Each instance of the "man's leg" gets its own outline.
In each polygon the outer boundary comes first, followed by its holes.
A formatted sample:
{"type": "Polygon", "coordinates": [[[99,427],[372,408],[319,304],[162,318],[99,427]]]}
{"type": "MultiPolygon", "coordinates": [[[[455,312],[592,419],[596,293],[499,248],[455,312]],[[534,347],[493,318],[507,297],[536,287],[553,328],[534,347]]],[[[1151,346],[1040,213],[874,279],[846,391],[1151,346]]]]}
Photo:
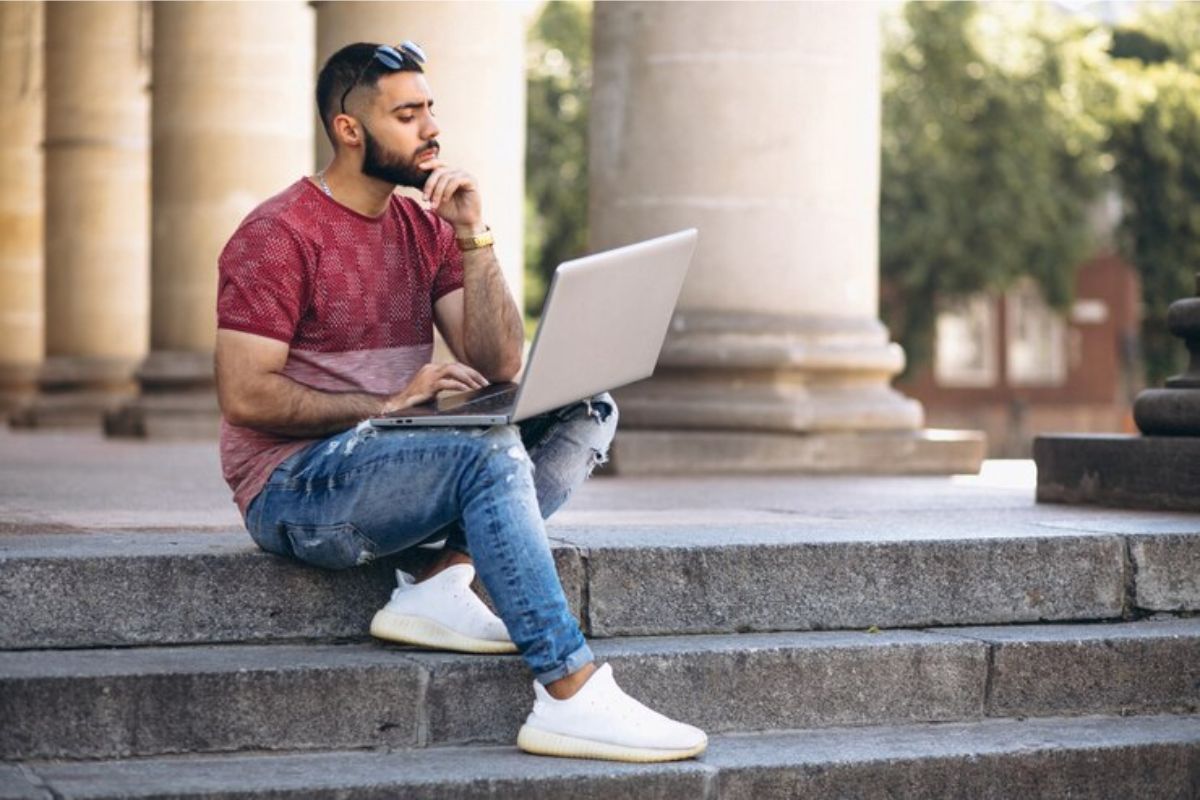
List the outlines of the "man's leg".
{"type": "Polygon", "coordinates": [[[617,427],[618,409],[610,394],[604,393],[584,401],[549,413],[520,424],[523,440],[535,467],[534,475],[539,505],[543,519],[547,519],[563,505],[571,495],[591,474],[594,469],[607,461],[609,449],[617,427]]]}
{"type": "Polygon", "coordinates": [[[547,542],[533,483],[532,465],[514,425],[483,429],[425,429],[385,432],[364,425],[314,445],[279,468],[249,510],[247,524],[260,547],[331,569],[349,567],[414,546],[452,522],[460,520],[479,574],[511,636],[540,682],[551,684],[585,668],[593,658],[567,605],[547,542]]]}
{"type": "Polygon", "coordinates": [[[662,761],[691,757],[703,751],[708,741],[703,731],[656,713],[620,690],[607,663],[598,670],[575,619],[570,614],[547,542],[533,478],[533,466],[515,425],[479,431],[443,430],[381,432],[362,426],[315,446],[281,466],[263,494],[252,504],[248,521],[259,544],[327,566],[351,566],[420,542],[458,516],[464,529],[467,548],[476,558],[480,577],[496,605],[508,631],[536,677],[534,707],[518,735],[518,746],[532,753],[632,761],[662,761]]]}
{"type": "MultiPolygon", "coordinates": [[[[519,424],[522,442],[534,466],[534,481],[539,510],[543,520],[547,519],[565,503],[577,488],[585,482],[594,469],[607,461],[608,453],[618,422],[617,406],[609,393],[602,393],[584,401],[536,416],[519,424]]],[[[427,576],[432,576],[445,567],[470,561],[465,533],[457,522],[431,537],[435,540],[445,536],[447,553],[430,567],[427,576]]]]}

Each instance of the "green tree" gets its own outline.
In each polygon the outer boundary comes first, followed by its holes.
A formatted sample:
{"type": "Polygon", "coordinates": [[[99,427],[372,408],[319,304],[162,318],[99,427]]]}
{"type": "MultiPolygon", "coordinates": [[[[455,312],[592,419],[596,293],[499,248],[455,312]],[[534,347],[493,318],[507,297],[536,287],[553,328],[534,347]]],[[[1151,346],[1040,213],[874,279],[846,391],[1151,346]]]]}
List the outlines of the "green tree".
{"type": "Polygon", "coordinates": [[[1098,49],[1096,40],[1049,17],[1040,6],[962,3],[908,3],[885,39],[880,247],[885,319],[909,355],[910,369],[929,358],[937,304],[987,290],[1003,290],[1023,275],[1035,278],[1051,305],[1066,307],[1072,296],[1075,268],[1092,250],[1088,209],[1104,188],[1103,126],[1088,115],[1085,104],[1094,85],[1080,70],[1091,62],[1077,51],[1098,49]]]}
{"type": "Polygon", "coordinates": [[[526,204],[525,291],[526,315],[539,316],[549,279],[559,262],[584,254],[586,246],[588,194],[587,137],[591,82],[591,3],[554,0],[546,4],[530,31],[528,44],[527,85],[528,108],[526,164],[526,204]]]}
{"type": "Polygon", "coordinates": [[[1109,145],[1120,181],[1125,211],[1121,233],[1122,252],[1137,266],[1143,289],[1142,347],[1149,385],[1155,385],[1184,366],[1187,354],[1181,342],[1166,330],[1166,311],[1170,302],[1194,293],[1194,275],[1200,271],[1200,5],[1181,3],[1164,10],[1151,10],[1113,36],[1111,82],[1114,101],[1101,109],[1113,129],[1109,145]]]}

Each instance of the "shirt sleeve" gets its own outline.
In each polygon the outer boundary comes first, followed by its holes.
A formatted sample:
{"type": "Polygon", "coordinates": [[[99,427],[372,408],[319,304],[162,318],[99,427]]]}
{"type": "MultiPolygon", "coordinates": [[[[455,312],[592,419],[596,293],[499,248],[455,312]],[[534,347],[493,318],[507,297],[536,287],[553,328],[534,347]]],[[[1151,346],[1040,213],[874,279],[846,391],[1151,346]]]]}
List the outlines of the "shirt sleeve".
{"type": "Polygon", "coordinates": [[[435,302],[443,296],[463,286],[463,256],[456,243],[453,226],[438,217],[434,217],[436,228],[438,263],[432,289],[432,300],[435,302]]]}
{"type": "Polygon", "coordinates": [[[219,277],[217,307],[218,327],[269,337],[291,344],[304,307],[306,270],[304,254],[292,232],[276,220],[261,219],[242,225],[228,243],[219,257],[219,277]]]}

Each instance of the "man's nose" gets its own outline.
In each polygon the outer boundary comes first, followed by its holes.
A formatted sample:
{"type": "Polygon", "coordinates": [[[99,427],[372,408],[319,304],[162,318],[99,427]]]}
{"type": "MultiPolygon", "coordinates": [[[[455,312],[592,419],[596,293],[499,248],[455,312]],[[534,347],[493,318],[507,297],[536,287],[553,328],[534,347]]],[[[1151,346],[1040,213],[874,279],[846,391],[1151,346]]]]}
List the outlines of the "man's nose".
{"type": "Polygon", "coordinates": [[[436,137],[440,132],[436,122],[431,116],[427,116],[422,132],[422,138],[427,141],[436,137]]]}

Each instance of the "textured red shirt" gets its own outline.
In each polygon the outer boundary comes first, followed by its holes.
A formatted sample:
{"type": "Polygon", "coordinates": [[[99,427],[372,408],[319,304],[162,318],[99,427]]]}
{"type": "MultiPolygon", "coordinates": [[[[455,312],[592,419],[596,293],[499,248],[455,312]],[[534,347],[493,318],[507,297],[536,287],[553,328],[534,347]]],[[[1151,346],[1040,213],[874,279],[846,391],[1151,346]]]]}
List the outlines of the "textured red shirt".
{"type": "MultiPolygon", "coordinates": [[[[283,375],[314,389],[333,392],[355,391],[382,394],[401,391],[433,354],[433,302],[463,285],[462,260],[450,225],[409,198],[393,196],[385,213],[376,218],[361,215],[328,197],[305,177],[251,211],[231,238],[219,257],[218,327],[279,339],[291,347],[283,375]]],[[[285,458],[316,441],[275,435],[231,424],[222,418],[220,448],[223,473],[243,514],[275,469],[285,458]]]]}

